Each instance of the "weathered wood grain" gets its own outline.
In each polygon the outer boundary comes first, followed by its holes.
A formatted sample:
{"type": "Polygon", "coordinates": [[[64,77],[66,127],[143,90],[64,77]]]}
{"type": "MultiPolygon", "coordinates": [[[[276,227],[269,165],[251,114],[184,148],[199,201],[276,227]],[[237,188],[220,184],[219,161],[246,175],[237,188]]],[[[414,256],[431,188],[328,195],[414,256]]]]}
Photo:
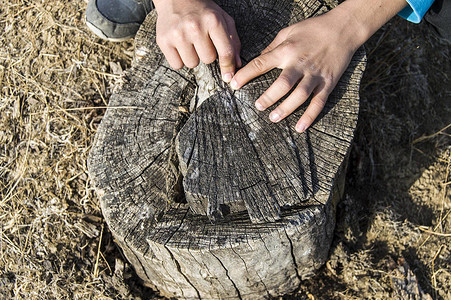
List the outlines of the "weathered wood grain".
{"type": "MultiPolygon", "coordinates": [[[[335,206],[343,190],[346,162],[358,115],[358,89],[365,63],[363,50],[359,50],[331,96],[321,116],[305,134],[297,134],[293,127],[306,106],[300,107],[294,114],[278,124],[270,123],[266,112],[258,112],[252,103],[276,79],[279,72],[275,70],[257,78],[238,91],[233,91],[221,81],[217,64],[201,65],[193,70],[184,69],[175,71],[170,68],[155,43],[155,26],[156,16],[153,12],[147,18],[136,38],[136,48],[139,56],[127,74],[123,88],[111,97],[108,109],[100,126],[88,161],[89,171],[101,199],[102,210],[110,229],[129,260],[143,279],[167,296],[214,299],[223,298],[252,299],[283,294],[295,289],[301,280],[310,276],[326,260],[335,224],[335,206]]],[[[259,54],[272,40],[280,29],[309,17],[326,12],[330,1],[305,0],[277,1],[266,0],[242,1],[223,0],[217,2],[235,19],[242,44],[242,59],[245,64],[259,54]]]]}

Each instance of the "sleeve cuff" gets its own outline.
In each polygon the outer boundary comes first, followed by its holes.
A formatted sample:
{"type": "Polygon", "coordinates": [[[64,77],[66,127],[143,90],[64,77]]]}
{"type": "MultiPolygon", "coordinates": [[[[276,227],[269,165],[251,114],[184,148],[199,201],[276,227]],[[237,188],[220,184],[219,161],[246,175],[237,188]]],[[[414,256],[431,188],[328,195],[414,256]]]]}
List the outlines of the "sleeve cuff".
{"type": "Polygon", "coordinates": [[[398,15],[407,20],[414,23],[420,23],[421,20],[425,14],[431,6],[433,4],[434,0],[405,0],[408,4],[404,9],[400,11],[398,15]]]}

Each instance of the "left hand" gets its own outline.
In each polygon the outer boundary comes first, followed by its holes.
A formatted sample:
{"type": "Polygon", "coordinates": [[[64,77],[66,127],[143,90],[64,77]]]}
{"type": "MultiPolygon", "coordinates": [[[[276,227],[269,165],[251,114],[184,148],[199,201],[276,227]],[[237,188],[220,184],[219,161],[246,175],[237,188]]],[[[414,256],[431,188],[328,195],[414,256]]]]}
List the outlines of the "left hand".
{"type": "Polygon", "coordinates": [[[312,95],[312,99],[306,110],[295,126],[296,131],[302,133],[309,127],[318,116],[324,107],[329,95],[346,69],[354,53],[362,43],[356,36],[357,29],[350,29],[340,16],[331,12],[324,15],[305,20],[281,30],[271,44],[257,57],[236,73],[231,83],[232,89],[238,89],[252,79],[269,71],[274,68],[281,68],[282,72],[275,82],[256,100],[255,105],[258,110],[264,110],[274,104],[296,86],[289,96],[269,114],[270,121],[278,122],[289,115],[312,95]]]}
{"type": "Polygon", "coordinates": [[[219,6],[212,0],[153,0],[158,15],[156,27],[156,41],[171,67],[175,69],[181,69],[184,65],[189,68],[193,68],[197,66],[201,60],[204,64],[210,64],[218,58],[223,80],[229,83],[235,73],[235,68],[241,66],[241,61],[239,56],[241,44],[235,26],[234,20],[219,6]]]}

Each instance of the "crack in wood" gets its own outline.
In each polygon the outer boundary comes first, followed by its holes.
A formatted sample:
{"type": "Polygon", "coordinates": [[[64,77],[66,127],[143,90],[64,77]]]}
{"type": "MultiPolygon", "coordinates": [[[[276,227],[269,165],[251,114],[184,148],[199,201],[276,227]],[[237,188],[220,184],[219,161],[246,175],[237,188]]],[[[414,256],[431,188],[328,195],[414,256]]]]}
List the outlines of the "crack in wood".
{"type": "Polygon", "coordinates": [[[124,252],[123,255],[124,256],[128,258],[130,257],[128,256],[132,256],[136,259],[129,259],[129,260],[138,262],[140,268],[138,269],[142,270],[143,274],[147,279],[147,281],[151,281],[151,277],[148,275],[143,263],[138,257],[135,253],[137,252],[133,251],[132,251],[125,241],[121,244],[122,246],[120,249],[124,252]],[[125,255],[125,250],[128,253],[126,254],[125,255]]]}
{"type": "Polygon", "coordinates": [[[294,267],[296,275],[296,276],[301,283],[302,279],[299,273],[298,269],[299,267],[296,261],[296,256],[295,256],[293,243],[291,239],[286,231],[286,228],[283,228],[284,231],[290,246],[290,252],[294,267]]]}
{"type": "Polygon", "coordinates": [[[237,286],[234,281],[233,281],[229,275],[229,271],[228,270],[219,258],[211,251],[210,250],[211,255],[216,258],[224,270],[226,274],[226,276],[230,281],[235,289],[236,293],[239,300],[242,300],[241,294],[237,286]]]}
{"type": "Polygon", "coordinates": [[[126,183],[125,181],[125,185],[127,185],[134,181],[149,169],[154,163],[160,156],[168,150],[170,149],[170,146],[169,146],[166,148],[158,154],[154,158],[147,166],[142,169],[142,171],[134,177],[129,179],[126,183]]]}
{"type": "MultiPolygon", "coordinates": [[[[236,254],[243,263],[244,267],[245,267],[245,271],[249,274],[250,274],[250,272],[247,266],[246,262],[233,247],[231,244],[230,250],[231,248],[232,252],[236,254]]],[[[268,298],[272,297],[271,296],[268,289],[266,285],[257,271],[255,271],[255,275],[256,274],[258,278],[260,283],[263,285],[266,292],[268,298]]]]}
{"type": "Polygon", "coordinates": [[[165,244],[164,246],[166,250],[167,250],[170,255],[171,259],[176,265],[177,270],[184,278],[187,282],[195,291],[197,295],[198,299],[202,299],[201,298],[199,291],[191,282],[187,276],[183,273],[181,269],[180,264],[175,258],[173,254],[165,244]]]}
{"type": "Polygon", "coordinates": [[[183,224],[184,218],[185,220],[187,213],[188,215],[188,210],[186,210],[185,214],[181,220],[180,221],[179,225],[170,235],[164,243],[165,246],[177,232],[183,224]]]}

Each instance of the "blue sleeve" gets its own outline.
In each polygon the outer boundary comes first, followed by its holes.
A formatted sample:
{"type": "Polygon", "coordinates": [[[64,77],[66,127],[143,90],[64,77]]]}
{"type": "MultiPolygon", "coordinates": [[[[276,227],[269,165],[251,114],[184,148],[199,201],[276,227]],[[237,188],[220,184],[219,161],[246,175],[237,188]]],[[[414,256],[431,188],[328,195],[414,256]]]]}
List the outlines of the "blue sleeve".
{"type": "Polygon", "coordinates": [[[408,4],[398,15],[409,21],[413,22],[414,23],[420,23],[420,22],[424,15],[428,10],[431,6],[433,4],[434,0],[405,0],[408,4]]]}

